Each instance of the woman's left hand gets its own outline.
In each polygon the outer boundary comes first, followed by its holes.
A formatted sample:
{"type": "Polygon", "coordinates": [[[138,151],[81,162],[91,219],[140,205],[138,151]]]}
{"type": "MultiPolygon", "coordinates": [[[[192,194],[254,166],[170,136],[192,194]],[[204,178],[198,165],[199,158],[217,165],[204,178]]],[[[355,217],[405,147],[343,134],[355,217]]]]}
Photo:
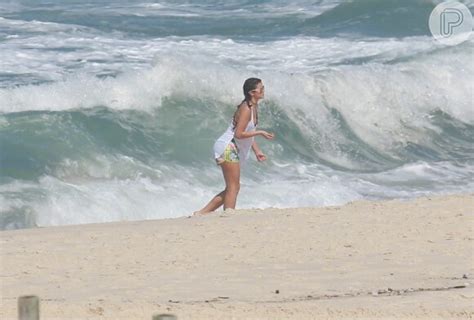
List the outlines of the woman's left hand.
{"type": "Polygon", "coordinates": [[[261,162],[266,160],[266,156],[262,153],[256,153],[256,157],[259,162],[261,162]]]}

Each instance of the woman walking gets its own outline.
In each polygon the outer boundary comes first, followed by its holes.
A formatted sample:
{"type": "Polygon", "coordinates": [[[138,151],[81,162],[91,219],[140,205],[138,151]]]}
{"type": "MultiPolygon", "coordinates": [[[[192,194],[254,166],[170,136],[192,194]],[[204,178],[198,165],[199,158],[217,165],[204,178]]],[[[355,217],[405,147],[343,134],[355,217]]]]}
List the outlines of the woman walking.
{"type": "Polygon", "coordinates": [[[225,190],[216,195],[205,207],[200,210],[195,212],[194,215],[203,215],[214,211],[223,205],[225,209],[235,209],[237,197],[240,189],[240,171],[241,167],[249,157],[250,148],[254,152],[258,161],[265,161],[266,157],[259,148],[254,138],[258,135],[270,140],[274,138],[274,134],[263,130],[257,130],[258,120],[258,104],[259,100],[264,98],[265,89],[262,81],[257,78],[250,78],[245,81],[243,86],[244,100],[240,103],[235,112],[231,123],[222,136],[218,138],[214,145],[214,155],[216,162],[222,169],[226,186],[225,190]]]}

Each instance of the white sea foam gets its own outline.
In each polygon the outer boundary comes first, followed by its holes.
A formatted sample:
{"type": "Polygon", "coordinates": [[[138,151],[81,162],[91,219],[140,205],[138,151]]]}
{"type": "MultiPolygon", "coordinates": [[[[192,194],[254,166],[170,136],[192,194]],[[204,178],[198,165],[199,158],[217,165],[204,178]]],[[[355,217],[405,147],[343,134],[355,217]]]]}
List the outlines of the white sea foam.
{"type": "Polygon", "coordinates": [[[160,106],[163,98],[175,95],[213,101],[224,104],[239,100],[241,96],[241,84],[243,79],[256,74],[263,78],[268,88],[266,98],[278,105],[313,143],[314,150],[321,150],[324,155],[332,154],[333,160],[347,167],[350,161],[342,156],[334,143],[344,141],[339,122],[335,120],[331,110],[337,110],[357,135],[367,143],[377,149],[386,151],[401,147],[407,142],[422,142],[424,130],[438,130],[430,124],[430,113],[440,110],[463,122],[474,124],[474,115],[472,101],[472,83],[473,66],[470,62],[470,47],[466,44],[466,48],[417,56],[404,61],[387,64],[376,62],[359,65],[345,65],[333,66],[319,73],[290,73],[280,70],[256,70],[240,68],[234,64],[222,64],[211,57],[196,53],[192,56],[186,55],[156,55],[154,66],[147,70],[128,71],[115,77],[101,79],[86,73],[75,74],[63,81],[39,85],[0,89],[0,111],[4,113],[32,110],[63,110],[104,106],[114,109],[154,110],[160,106]]]}
{"type": "Polygon", "coordinates": [[[323,95],[325,103],[343,114],[353,130],[368,143],[379,148],[396,143],[402,145],[410,141],[416,143],[423,143],[424,130],[439,130],[430,124],[431,112],[440,110],[459,120],[474,125],[474,109],[472,97],[474,65],[469,63],[471,55],[468,51],[423,56],[415,60],[394,65],[371,64],[371,65],[344,67],[339,68],[324,78],[323,95]],[[419,130],[419,138],[415,137],[419,130]]]}
{"type": "MultiPolygon", "coordinates": [[[[0,18],[0,29],[6,30],[8,38],[0,44],[0,58],[3,73],[7,74],[39,77],[45,81],[62,81],[66,76],[80,72],[92,75],[115,75],[131,69],[148,69],[155,56],[194,55],[201,55],[221,64],[243,68],[257,72],[266,70],[293,73],[312,73],[327,69],[330,65],[350,63],[355,59],[368,59],[372,62],[384,62],[396,58],[414,55],[431,50],[437,46],[430,38],[416,37],[401,39],[354,39],[332,38],[300,37],[257,43],[216,38],[211,38],[207,36],[182,38],[178,37],[171,37],[151,39],[131,39],[120,32],[106,33],[86,27],[76,25],[47,22],[15,20],[0,18]]],[[[2,87],[13,87],[16,83],[10,80],[0,83],[2,87]]]]}
{"type": "MultiPolygon", "coordinates": [[[[137,175],[133,178],[110,178],[107,174],[102,178],[78,178],[73,175],[77,170],[72,163],[65,164],[61,170],[68,170],[66,166],[71,165],[71,172],[59,178],[48,176],[41,177],[37,183],[15,181],[11,183],[0,185],[0,195],[9,193],[8,197],[2,196],[0,210],[5,213],[18,211],[21,207],[23,213],[34,214],[33,220],[40,226],[92,223],[114,221],[170,218],[186,216],[203,206],[210,198],[225,187],[219,169],[212,166],[198,170],[187,167],[162,167],[163,171],[155,177],[137,175]]],[[[381,173],[365,174],[355,174],[339,172],[317,164],[289,164],[284,171],[274,168],[264,172],[260,171],[261,176],[255,179],[255,168],[244,173],[238,208],[297,207],[339,205],[359,199],[412,198],[418,196],[459,192],[459,179],[463,179],[465,183],[464,190],[474,190],[474,166],[455,166],[448,162],[431,163],[419,162],[381,173]],[[262,179],[266,183],[258,183],[262,179]]]]}

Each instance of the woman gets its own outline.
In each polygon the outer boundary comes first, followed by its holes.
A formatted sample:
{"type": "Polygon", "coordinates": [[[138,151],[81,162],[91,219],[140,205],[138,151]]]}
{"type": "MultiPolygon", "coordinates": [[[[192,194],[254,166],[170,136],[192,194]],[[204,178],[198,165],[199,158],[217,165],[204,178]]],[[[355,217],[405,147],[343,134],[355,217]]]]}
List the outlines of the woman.
{"type": "Polygon", "coordinates": [[[254,139],[255,136],[262,136],[267,139],[274,139],[274,134],[261,130],[256,130],[258,123],[258,101],[264,98],[264,86],[261,80],[257,78],[249,78],[244,83],[243,87],[244,99],[237,108],[232,121],[225,133],[218,139],[214,145],[214,154],[217,165],[221,166],[225,180],[226,188],[218,194],[202,209],[194,213],[194,215],[203,215],[214,211],[224,204],[224,210],[229,209],[235,209],[237,196],[240,189],[240,168],[248,158],[251,147],[254,152],[258,161],[265,161],[266,157],[261,151],[254,139]]]}

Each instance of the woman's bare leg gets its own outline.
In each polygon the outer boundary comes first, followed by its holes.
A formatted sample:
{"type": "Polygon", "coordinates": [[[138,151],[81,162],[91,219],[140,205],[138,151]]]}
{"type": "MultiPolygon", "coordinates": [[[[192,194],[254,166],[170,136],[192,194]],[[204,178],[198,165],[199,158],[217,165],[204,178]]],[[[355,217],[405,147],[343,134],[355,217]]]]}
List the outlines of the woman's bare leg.
{"type": "Polygon", "coordinates": [[[206,214],[212,212],[216,210],[224,204],[224,210],[228,208],[235,209],[237,195],[239,191],[240,187],[240,163],[234,163],[226,162],[221,165],[224,177],[226,184],[226,189],[221,192],[214,197],[205,207],[200,210],[195,212],[194,215],[199,215],[206,214]]]}
{"type": "Polygon", "coordinates": [[[225,190],[218,194],[212,199],[210,201],[205,207],[200,210],[195,212],[194,215],[198,215],[205,214],[212,212],[216,210],[223,205],[224,201],[225,194],[225,190]]]}
{"type": "Polygon", "coordinates": [[[221,165],[226,185],[224,200],[224,210],[229,209],[235,209],[237,197],[240,189],[240,163],[226,162],[221,165]]]}

